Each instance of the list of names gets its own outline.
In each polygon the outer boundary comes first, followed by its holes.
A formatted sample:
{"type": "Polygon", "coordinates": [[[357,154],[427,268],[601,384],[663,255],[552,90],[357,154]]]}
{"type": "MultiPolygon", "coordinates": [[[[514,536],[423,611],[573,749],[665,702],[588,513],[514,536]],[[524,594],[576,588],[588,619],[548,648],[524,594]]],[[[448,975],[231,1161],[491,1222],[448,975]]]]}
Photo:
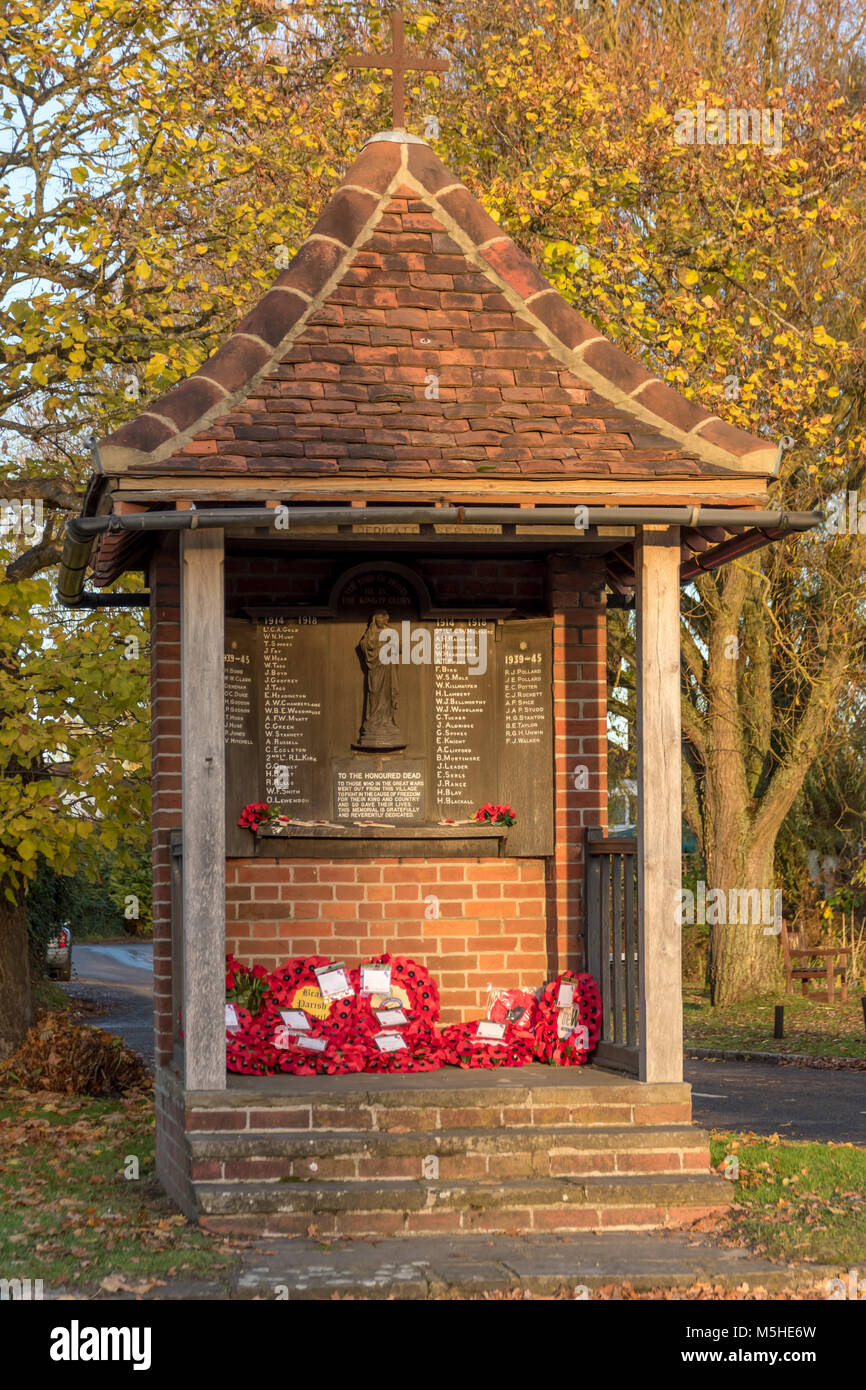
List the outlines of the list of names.
{"type": "Polygon", "coordinates": [[[299,775],[300,765],[316,762],[311,734],[322,713],[322,705],[304,686],[297,657],[298,628],[266,625],[263,630],[263,733],[266,799],[286,807],[310,808],[310,797],[299,775]]]}
{"type": "Polygon", "coordinates": [[[483,677],[470,675],[466,669],[455,665],[442,664],[434,666],[434,717],[436,773],[436,799],[439,807],[457,811],[476,811],[477,805],[476,786],[479,780],[477,775],[481,761],[481,731],[488,704],[483,677]]]}

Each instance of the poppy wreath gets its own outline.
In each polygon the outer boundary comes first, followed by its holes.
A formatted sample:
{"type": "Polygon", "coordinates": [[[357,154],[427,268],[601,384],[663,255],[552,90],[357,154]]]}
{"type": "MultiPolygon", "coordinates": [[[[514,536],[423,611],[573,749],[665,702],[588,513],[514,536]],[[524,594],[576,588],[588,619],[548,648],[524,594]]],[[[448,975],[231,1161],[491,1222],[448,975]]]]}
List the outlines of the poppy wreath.
{"type": "Polygon", "coordinates": [[[358,1041],[342,1041],[332,1038],[323,1052],[315,1052],[290,1044],[288,1048],[274,1049],[277,1061],[274,1070],[297,1075],[328,1075],[358,1073],[366,1070],[367,1051],[358,1041]]]}
{"type": "Polygon", "coordinates": [[[442,1031],[442,1056],[445,1063],[465,1069],[483,1068],[488,1069],[500,1066],[522,1066],[533,1061],[533,1035],[506,1022],[502,1041],[475,1041],[478,1027],[478,1020],[468,1023],[451,1025],[442,1031]]]}
{"type": "MultiPolygon", "coordinates": [[[[418,1039],[438,1039],[435,1026],[439,1013],[439,991],[428,970],[409,958],[393,956],[388,952],[370,959],[364,964],[391,965],[391,983],[406,995],[408,1002],[400,1006],[410,1021],[398,1030],[407,1038],[411,1036],[418,1039]]],[[[373,1010],[370,996],[361,994],[361,968],[356,966],[349,975],[356,994],[355,1026],[362,1035],[370,1037],[383,1029],[373,1010]]]]}
{"type": "Polygon", "coordinates": [[[439,1070],[444,1064],[439,1035],[431,1033],[427,1038],[411,1034],[401,1028],[407,1047],[391,1052],[381,1052],[371,1038],[365,1040],[365,1063],[363,1068],[365,1072],[377,1074],[407,1074],[439,1070]]]}
{"type": "Polygon", "coordinates": [[[270,1051],[266,1043],[266,1034],[261,1022],[253,1017],[249,1010],[238,1004],[234,1005],[238,1023],[238,1030],[226,1033],[226,1058],[228,1070],[244,1074],[265,1074],[272,1070],[270,1051]]]}
{"type": "Polygon", "coordinates": [[[356,1042],[344,1042],[337,1038],[327,1038],[325,1051],[314,1052],[290,1042],[288,1046],[277,1046],[279,1030],[284,1028],[278,1014],[262,1015],[253,1020],[246,1010],[239,1010],[239,1021],[242,1027],[240,1032],[227,1035],[227,1066],[229,1070],[245,1074],[271,1074],[286,1072],[300,1075],[333,1074],[363,1071],[365,1063],[365,1049],[356,1042]]]}
{"type": "MultiPolygon", "coordinates": [[[[292,958],[270,974],[269,981],[268,1015],[274,1029],[282,1024],[280,1010],[299,1006],[294,1002],[299,990],[305,987],[319,989],[315,969],[331,964],[330,958],[321,956],[292,958]]],[[[311,1035],[335,1039],[340,1042],[349,1041],[356,1030],[357,1000],[353,997],[333,1001],[326,1019],[320,1019],[309,1014],[311,1035]]],[[[347,971],[350,981],[354,984],[354,971],[347,971]]],[[[308,1058],[315,1054],[304,1052],[308,1058]]]]}
{"type": "Polygon", "coordinates": [[[391,965],[391,985],[409,1022],[394,1029],[403,1037],[407,1047],[391,1052],[381,1052],[373,1040],[375,1034],[384,1030],[373,1009],[370,996],[361,994],[361,968],[356,966],[350,974],[356,993],[356,1029],[364,1044],[367,1058],[365,1071],[377,1074],[392,1073],[404,1074],[436,1070],[442,1066],[439,1035],[435,1026],[439,1011],[439,991],[428,970],[413,960],[386,952],[364,963],[378,965],[391,965]]]}
{"type": "Polygon", "coordinates": [[[587,1060],[589,1051],[594,1049],[600,1036],[602,1015],[601,996],[595,980],[589,973],[566,970],[553,981],[546,985],[539,1002],[534,1048],[536,1059],[554,1065],[583,1065],[587,1060]],[[572,1039],[563,1040],[558,1037],[558,1014],[557,1001],[560,985],[563,981],[573,983],[575,987],[574,998],[580,1024],[588,1029],[589,1049],[580,1049],[572,1039]]]}

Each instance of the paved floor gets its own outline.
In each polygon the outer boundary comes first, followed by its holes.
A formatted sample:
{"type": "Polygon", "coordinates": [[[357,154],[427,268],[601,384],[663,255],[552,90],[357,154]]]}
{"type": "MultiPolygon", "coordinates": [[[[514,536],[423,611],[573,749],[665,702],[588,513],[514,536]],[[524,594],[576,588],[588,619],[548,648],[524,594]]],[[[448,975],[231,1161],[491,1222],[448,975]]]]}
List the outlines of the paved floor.
{"type": "Polygon", "coordinates": [[[294,1076],[289,1074],[265,1077],[230,1074],[227,1081],[229,1091],[243,1091],[251,1088],[275,1095],[300,1098],[325,1091],[332,1095],[355,1094],[361,1089],[381,1091],[413,1091],[430,1098],[443,1091],[502,1090],[517,1092],[541,1088],[589,1088],[601,1086],[626,1089],[637,1084],[629,1077],[591,1066],[572,1068],[556,1068],[540,1063],[532,1063],[522,1067],[487,1069],[462,1069],[450,1067],[426,1073],[400,1074],[354,1074],[323,1077],[294,1076]]]}

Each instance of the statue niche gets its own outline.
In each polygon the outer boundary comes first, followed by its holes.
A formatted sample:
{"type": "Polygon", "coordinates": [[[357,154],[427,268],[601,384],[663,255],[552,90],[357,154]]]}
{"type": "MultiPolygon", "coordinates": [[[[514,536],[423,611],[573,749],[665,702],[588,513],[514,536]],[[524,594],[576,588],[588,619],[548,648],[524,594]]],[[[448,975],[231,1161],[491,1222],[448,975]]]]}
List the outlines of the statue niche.
{"type": "Polygon", "coordinates": [[[373,614],[356,649],[365,672],[364,705],[363,719],[357,743],[353,744],[354,748],[381,752],[406,748],[407,741],[396,723],[398,703],[398,681],[396,664],[382,661],[381,633],[389,626],[390,621],[388,612],[381,610],[373,614]]]}

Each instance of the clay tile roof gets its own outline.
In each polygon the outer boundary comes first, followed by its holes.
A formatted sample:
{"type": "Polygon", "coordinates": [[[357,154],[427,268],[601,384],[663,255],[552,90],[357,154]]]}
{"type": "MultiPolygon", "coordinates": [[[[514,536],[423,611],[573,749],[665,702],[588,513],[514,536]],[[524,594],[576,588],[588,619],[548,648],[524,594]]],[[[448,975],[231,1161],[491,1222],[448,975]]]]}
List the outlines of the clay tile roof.
{"type": "Polygon", "coordinates": [[[100,444],[105,473],[338,474],[441,476],[486,472],[494,476],[668,478],[698,475],[773,477],[778,466],[776,446],[727,424],[654,377],[571,307],[424,142],[404,132],[386,132],[369,140],[291,263],[226,341],[198,371],[100,444]]]}

